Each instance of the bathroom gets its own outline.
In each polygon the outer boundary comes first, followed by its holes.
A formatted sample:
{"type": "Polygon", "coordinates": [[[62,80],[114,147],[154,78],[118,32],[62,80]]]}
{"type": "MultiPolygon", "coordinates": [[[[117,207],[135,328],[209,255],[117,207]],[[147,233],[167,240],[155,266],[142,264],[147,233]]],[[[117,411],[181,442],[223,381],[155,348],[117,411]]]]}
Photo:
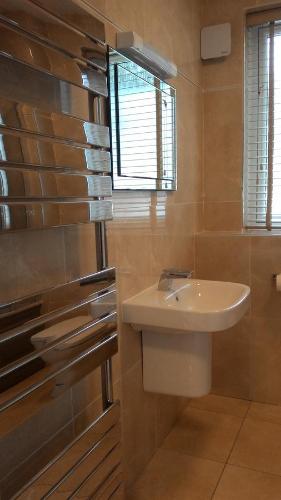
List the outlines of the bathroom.
{"type": "MultiPolygon", "coordinates": [[[[79,498],[145,500],[281,500],[281,292],[281,225],[278,135],[272,140],[278,121],[278,43],[281,3],[273,0],[0,0],[1,50],[0,59],[1,157],[0,284],[0,499],[79,498]],[[105,90],[88,100],[85,66],[90,63],[102,89],[110,59],[119,58],[118,36],[131,32],[140,37],[158,59],[167,63],[174,77],[155,79],[174,105],[173,162],[171,189],[159,181],[155,190],[144,178],[145,190],[137,183],[126,189],[126,174],[119,186],[114,171],[112,196],[108,154],[116,149],[116,121],[112,116],[118,85],[112,86],[110,100],[105,90]],[[203,299],[212,310],[206,321],[205,330],[192,326],[193,333],[170,335],[168,311],[154,309],[152,296],[144,314],[140,294],[153,286],[154,297],[176,297],[174,321],[181,321],[181,297],[172,288],[199,282],[203,299]],[[81,166],[80,146],[100,157],[100,167],[92,179],[81,166]],[[229,323],[216,310],[227,300],[227,284],[244,296],[228,307],[229,323]],[[70,335],[75,358],[64,359],[62,335],[70,335]],[[76,350],[75,338],[85,334],[86,351],[76,350]],[[68,329],[58,332],[58,324],[63,318],[68,329]],[[57,94],[50,94],[55,82],[61,83],[57,94]],[[155,330],[163,320],[168,333],[155,330]],[[200,351],[199,357],[189,355],[192,346],[200,351]],[[268,48],[256,56],[265,39],[268,48]],[[51,344],[58,348],[53,362],[51,344]],[[142,327],[150,320],[148,331],[142,327]]],[[[148,63],[152,75],[156,64],[148,63]]]]}

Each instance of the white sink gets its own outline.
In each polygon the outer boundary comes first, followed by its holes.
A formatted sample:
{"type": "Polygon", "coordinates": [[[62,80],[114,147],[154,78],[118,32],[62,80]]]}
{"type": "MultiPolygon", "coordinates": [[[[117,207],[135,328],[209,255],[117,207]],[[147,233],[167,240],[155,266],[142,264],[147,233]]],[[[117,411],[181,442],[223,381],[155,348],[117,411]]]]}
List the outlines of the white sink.
{"type": "Polygon", "coordinates": [[[189,279],[173,279],[172,291],[161,291],[157,289],[158,285],[156,284],[127,300],[123,304],[123,318],[125,322],[135,324],[140,331],[145,327],[149,327],[151,331],[162,330],[168,330],[172,333],[199,332],[212,332],[224,330],[233,326],[243,317],[249,306],[250,288],[245,285],[236,283],[189,279]]]}
{"type": "Polygon", "coordinates": [[[250,294],[250,289],[247,285],[235,283],[180,278],[172,280],[172,290],[166,291],[159,291],[158,283],[123,302],[123,321],[131,324],[137,330],[142,332],[143,354],[143,382],[146,391],[189,397],[199,397],[209,393],[211,386],[211,371],[212,349],[211,332],[226,330],[235,325],[245,314],[249,306],[250,294]]]}

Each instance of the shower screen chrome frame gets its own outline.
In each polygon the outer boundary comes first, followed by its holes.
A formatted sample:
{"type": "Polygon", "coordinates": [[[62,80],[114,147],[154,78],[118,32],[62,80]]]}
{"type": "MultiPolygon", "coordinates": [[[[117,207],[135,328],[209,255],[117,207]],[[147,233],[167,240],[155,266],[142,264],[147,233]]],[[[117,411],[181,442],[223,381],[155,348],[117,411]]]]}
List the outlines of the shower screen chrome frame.
{"type": "MultiPolygon", "coordinates": [[[[113,190],[177,190],[176,121],[176,90],[171,86],[115,50],[109,47],[108,51],[109,69],[108,73],[109,77],[110,112],[112,151],[113,190]],[[128,124],[126,135],[122,137],[122,105],[124,111],[124,98],[122,103],[120,98],[121,94],[120,85],[123,71],[123,80],[130,80],[135,79],[142,87],[141,92],[151,95],[146,99],[150,99],[151,106],[155,108],[153,115],[148,110],[146,119],[150,121],[150,131],[143,131],[141,141],[137,144],[138,133],[142,132],[138,124],[135,133],[128,132],[128,124]],[[144,164],[148,159],[141,151],[148,146],[153,147],[148,152],[148,156],[152,161],[154,171],[147,172],[148,166],[144,164]],[[122,140],[124,145],[123,152],[127,149],[127,161],[122,158],[122,140]],[[166,124],[162,115],[166,108],[166,124]],[[128,139],[131,135],[132,145],[128,144],[128,139]],[[137,148],[131,154],[128,149],[137,148]],[[146,138],[151,133],[152,137],[146,138]]],[[[136,106],[142,106],[140,98],[136,106]]],[[[125,131],[127,122],[123,121],[125,131]]],[[[129,92],[122,97],[130,96],[129,92]]]]}

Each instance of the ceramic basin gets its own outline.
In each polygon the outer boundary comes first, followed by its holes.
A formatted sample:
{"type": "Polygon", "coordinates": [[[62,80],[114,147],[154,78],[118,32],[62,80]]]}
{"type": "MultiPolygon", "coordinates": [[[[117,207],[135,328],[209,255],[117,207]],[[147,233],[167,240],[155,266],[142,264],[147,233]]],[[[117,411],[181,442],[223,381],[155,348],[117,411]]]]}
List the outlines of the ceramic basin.
{"type": "Polygon", "coordinates": [[[172,333],[201,332],[212,332],[225,330],[233,326],[244,316],[249,306],[250,288],[246,285],[237,283],[190,279],[175,279],[172,286],[173,290],[169,291],[159,291],[156,284],[127,300],[123,304],[123,315],[124,321],[133,324],[140,330],[144,327],[149,327],[151,331],[164,330],[172,333]]]}
{"type": "Polygon", "coordinates": [[[250,290],[248,286],[236,283],[189,279],[173,279],[171,291],[160,291],[157,284],[123,302],[123,320],[142,333],[143,361],[143,381],[144,389],[150,392],[189,397],[199,397],[209,393],[211,386],[212,360],[212,332],[227,330],[236,324],[246,312],[249,306],[250,290]]]}

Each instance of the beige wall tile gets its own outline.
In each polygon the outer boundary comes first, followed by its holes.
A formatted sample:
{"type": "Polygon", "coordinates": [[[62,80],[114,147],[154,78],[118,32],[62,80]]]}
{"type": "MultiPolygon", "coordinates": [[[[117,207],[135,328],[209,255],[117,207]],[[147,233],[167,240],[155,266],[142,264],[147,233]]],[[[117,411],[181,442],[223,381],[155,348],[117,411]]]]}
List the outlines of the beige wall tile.
{"type": "Polygon", "coordinates": [[[242,87],[218,90],[205,93],[204,99],[204,188],[206,201],[241,201],[242,186],[243,122],[242,91],[242,87]]]}
{"type": "Polygon", "coordinates": [[[122,379],[121,383],[123,405],[122,412],[123,434],[123,447],[125,472],[128,484],[132,483],[140,473],[153,454],[156,449],[156,396],[147,392],[144,392],[142,382],[142,363],[138,363],[125,373],[122,379]]]}
{"type": "Polygon", "coordinates": [[[126,373],[128,369],[135,365],[139,361],[141,361],[142,357],[142,340],[141,333],[133,329],[131,325],[121,323],[119,331],[120,331],[120,339],[119,343],[120,347],[121,369],[121,373],[124,374],[126,373]]]}
{"type": "Polygon", "coordinates": [[[280,319],[276,319],[268,317],[260,318],[254,317],[252,321],[252,327],[253,331],[251,361],[251,398],[255,401],[278,404],[281,403],[281,396],[280,392],[281,380],[280,364],[281,350],[281,338],[280,319]]]}
{"type": "Polygon", "coordinates": [[[281,270],[281,263],[280,259],[281,249],[281,237],[266,237],[255,237],[251,238],[251,277],[252,299],[253,315],[281,318],[281,293],[276,291],[276,285],[272,274],[278,274],[281,270]]]}
{"type": "Polygon", "coordinates": [[[177,174],[178,184],[178,190],[173,197],[177,202],[184,202],[188,203],[201,201],[202,193],[202,167],[203,111],[202,92],[200,88],[192,84],[184,78],[178,77],[175,83],[177,94],[177,156],[178,170],[177,174]]]}
{"type": "Polygon", "coordinates": [[[174,34],[173,39],[173,43],[174,59],[180,72],[194,81],[192,82],[200,83],[201,79],[200,62],[200,14],[196,0],[174,0],[169,6],[171,15],[170,20],[170,31],[174,34]]]}
{"type": "Polygon", "coordinates": [[[176,234],[171,235],[167,234],[154,236],[152,240],[153,245],[152,249],[153,267],[153,274],[155,277],[154,282],[158,281],[160,273],[163,269],[172,267],[182,269],[187,268],[194,269],[194,236],[184,236],[186,230],[184,230],[182,235],[176,234]]]}
{"type": "Polygon", "coordinates": [[[250,284],[250,242],[249,238],[240,235],[216,234],[209,233],[197,236],[196,241],[197,277],[204,279],[240,282],[246,284],[250,284]]]}
{"type": "Polygon", "coordinates": [[[198,458],[186,456],[176,452],[160,449],[155,455],[143,474],[130,491],[128,498],[136,500],[143,500],[154,499],[169,500],[173,499],[204,500],[211,497],[221,473],[223,465],[215,462],[198,458]]]}
{"type": "Polygon", "coordinates": [[[242,224],[242,209],[241,202],[205,202],[204,205],[204,229],[207,231],[240,231],[242,224]]]}
{"type": "Polygon", "coordinates": [[[104,14],[105,12],[105,0],[80,0],[81,3],[83,4],[83,3],[92,8],[96,9],[100,12],[104,14]]]}
{"type": "Polygon", "coordinates": [[[279,500],[281,488],[281,479],[279,476],[273,475],[233,466],[227,466],[223,473],[223,474],[213,498],[215,500],[248,500],[252,499],[267,500],[279,500]]]}
{"type": "Polygon", "coordinates": [[[142,37],[144,33],[144,0],[105,0],[106,10],[105,8],[106,15],[110,20],[112,22],[124,30],[134,31],[142,37]]]}
{"type": "Polygon", "coordinates": [[[179,398],[174,396],[158,395],[156,397],[156,441],[158,446],[160,446],[175,423],[180,411],[182,410],[183,404],[186,405],[188,404],[188,400],[183,401],[183,398],[179,398]]]}
{"type": "Polygon", "coordinates": [[[212,384],[212,391],[216,394],[240,398],[249,399],[251,392],[251,371],[250,367],[251,355],[251,345],[252,333],[251,322],[249,318],[243,318],[237,325],[226,331],[218,332],[213,335],[213,362],[212,373],[213,377],[212,384]]]}
{"type": "Polygon", "coordinates": [[[165,57],[171,60],[175,60],[174,45],[173,40],[174,36],[177,36],[171,28],[176,11],[175,3],[168,0],[155,0],[152,2],[149,0],[144,0],[144,38],[146,42],[150,44],[165,57]]]}
{"type": "Polygon", "coordinates": [[[167,203],[166,208],[165,221],[165,225],[163,225],[163,230],[158,232],[156,235],[169,235],[170,237],[174,237],[178,236],[187,237],[194,235],[197,225],[197,203],[167,203]]]}
{"type": "Polygon", "coordinates": [[[179,69],[182,73],[190,78],[195,82],[200,83],[201,81],[200,47],[200,14],[197,0],[179,0],[176,2],[177,12],[175,18],[177,22],[174,33],[178,35],[174,37],[174,41],[175,59],[179,69]]]}

